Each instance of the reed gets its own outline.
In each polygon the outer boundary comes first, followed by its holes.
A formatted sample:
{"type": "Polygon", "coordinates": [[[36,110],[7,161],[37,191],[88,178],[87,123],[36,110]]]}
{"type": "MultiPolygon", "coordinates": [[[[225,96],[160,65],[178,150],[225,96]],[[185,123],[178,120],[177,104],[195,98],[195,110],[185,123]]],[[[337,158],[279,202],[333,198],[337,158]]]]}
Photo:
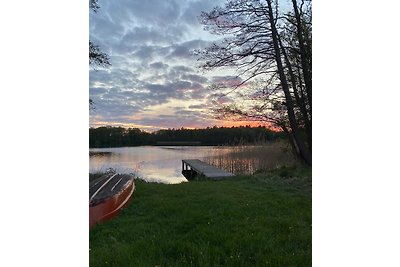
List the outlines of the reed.
{"type": "Polygon", "coordinates": [[[216,153],[212,156],[204,159],[207,163],[218,167],[230,172],[238,174],[251,174],[257,171],[270,171],[282,167],[288,167],[299,166],[301,165],[291,151],[286,141],[275,141],[266,143],[258,144],[254,146],[237,146],[231,153],[223,153],[223,147],[220,153],[216,153]]]}

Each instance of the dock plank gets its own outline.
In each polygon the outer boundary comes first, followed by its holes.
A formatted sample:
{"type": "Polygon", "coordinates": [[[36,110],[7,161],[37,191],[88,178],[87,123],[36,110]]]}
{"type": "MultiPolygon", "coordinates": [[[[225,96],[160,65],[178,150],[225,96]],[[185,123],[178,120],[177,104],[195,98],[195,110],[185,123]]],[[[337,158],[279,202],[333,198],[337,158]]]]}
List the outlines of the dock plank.
{"type": "Polygon", "coordinates": [[[222,178],[235,176],[234,174],[227,172],[209,164],[198,159],[184,159],[186,160],[182,160],[183,165],[185,164],[195,171],[199,174],[203,175],[208,178],[217,179],[222,179],[222,178]]]}

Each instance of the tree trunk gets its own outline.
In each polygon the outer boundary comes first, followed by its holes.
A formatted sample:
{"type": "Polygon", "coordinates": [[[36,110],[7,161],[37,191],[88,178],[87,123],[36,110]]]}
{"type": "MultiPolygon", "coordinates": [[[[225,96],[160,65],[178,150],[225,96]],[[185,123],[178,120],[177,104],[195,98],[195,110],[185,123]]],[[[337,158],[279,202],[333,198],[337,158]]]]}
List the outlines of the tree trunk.
{"type": "Polygon", "coordinates": [[[287,134],[289,141],[290,146],[291,144],[293,155],[297,157],[296,158],[302,159],[303,158],[299,157],[300,153],[299,149],[296,143],[292,133],[289,130],[286,126],[281,126],[282,130],[287,134]]]}
{"type": "Polygon", "coordinates": [[[307,144],[311,151],[312,145],[312,133],[311,122],[309,118],[308,113],[304,100],[305,99],[300,97],[298,92],[296,80],[291,64],[281,41],[281,40],[280,36],[277,36],[287,68],[289,73],[290,79],[293,89],[296,102],[299,107],[304,121],[307,138],[307,144]]]}
{"type": "Polygon", "coordinates": [[[290,124],[295,141],[300,151],[300,155],[308,165],[312,165],[311,151],[307,148],[303,140],[300,135],[294,111],[294,107],[287,80],[284,71],[281,59],[281,55],[279,47],[278,37],[278,33],[275,24],[271,2],[271,0],[266,0],[268,4],[268,18],[271,25],[271,29],[276,62],[280,79],[285,96],[287,111],[290,124]]]}
{"type": "Polygon", "coordinates": [[[296,20],[297,35],[299,43],[301,61],[306,89],[309,105],[311,111],[312,103],[312,82],[311,71],[310,67],[308,63],[307,51],[304,45],[304,39],[303,35],[304,33],[300,16],[296,0],[292,0],[293,7],[296,20]]]}

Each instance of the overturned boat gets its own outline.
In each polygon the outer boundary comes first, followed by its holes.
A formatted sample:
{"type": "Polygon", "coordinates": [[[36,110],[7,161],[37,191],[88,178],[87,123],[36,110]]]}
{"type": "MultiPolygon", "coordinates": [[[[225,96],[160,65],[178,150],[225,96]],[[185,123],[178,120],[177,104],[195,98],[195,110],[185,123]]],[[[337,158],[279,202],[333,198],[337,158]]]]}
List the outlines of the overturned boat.
{"type": "Polygon", "coordinates": [[[124,174],[108,173],[94,180],[89,183],[89,228],[91,228],[97,224],[114,218],[122,208],[126,206],[131,198],[135,189],[134,178],[132,175],[124,174]]]}

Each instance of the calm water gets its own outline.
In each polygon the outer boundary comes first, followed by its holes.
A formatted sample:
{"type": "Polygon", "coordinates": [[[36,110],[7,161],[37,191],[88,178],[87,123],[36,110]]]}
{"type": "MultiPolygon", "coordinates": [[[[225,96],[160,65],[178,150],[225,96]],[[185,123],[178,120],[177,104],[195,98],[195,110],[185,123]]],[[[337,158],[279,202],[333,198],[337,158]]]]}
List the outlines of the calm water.
{"type": "MultiPolygon", "coordinates": [[[[190,146],[185,147],[179,146],[163,147],[144,146],[140,147],[104,148],[94,149],[90,149],[91,154],[89,158],[90,162],[90,173],[106,171],[110,167],[121,173],[132,173],[145,180],[150,182],[173,183],[178,183],[187,181],[181,173],[182,164],[181,159],[199,159],[221,168],[225,170],[236,174],[243,173],[251,173],[261,168],[265,168],[270,165],[274,165],[275,160],[282,160],[282,158],[275,159],[277,155],[268,154],[268,146],[246,146],[234,147],[190,146]],[[272,155],[274,159],[267,155],[272,155]]],[[[287,157],[287,153],[277,151],[279,156],[287,157]]]]}

